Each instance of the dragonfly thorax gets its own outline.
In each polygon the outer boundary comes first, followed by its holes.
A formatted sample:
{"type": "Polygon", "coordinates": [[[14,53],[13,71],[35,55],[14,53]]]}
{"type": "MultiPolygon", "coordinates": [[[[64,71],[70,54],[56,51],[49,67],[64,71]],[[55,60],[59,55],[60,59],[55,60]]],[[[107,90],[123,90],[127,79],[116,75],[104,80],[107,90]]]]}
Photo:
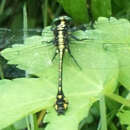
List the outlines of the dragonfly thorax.
{"type": "Polygon", "coordinates": [[[63,19],[57,27],[58,32],[59,31],[63,31],[65,29],[66,25],[65,21],[63,19]]]}

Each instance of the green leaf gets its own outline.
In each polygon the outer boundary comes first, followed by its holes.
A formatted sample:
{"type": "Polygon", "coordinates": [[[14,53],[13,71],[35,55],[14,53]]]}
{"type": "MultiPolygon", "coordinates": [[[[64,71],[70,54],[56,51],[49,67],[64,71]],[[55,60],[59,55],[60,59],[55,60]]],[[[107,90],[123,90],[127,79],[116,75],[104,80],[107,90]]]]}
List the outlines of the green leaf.
{"type": "Polygon", "coordinates": [[[25,118],[22,119],[18,121],[14,124],[16,130],[17,129],[25,129],[27,126],[25,118]]]}
{"type": "Polygon", "coordinates": [[[128,125],[127,130],[130,130],[130,126],[129,127],[128,125]]]}
{"type": "Polygon", "coordinates": [[[127,10],[129,8],[130,2],[129,0],[121,1],[123,0],[113,0],[113,2],[119,7],[123,9],[121,10],[127,10]]]}
{"type": "Polygon", "coordinates": [[[62,124],[64,128],[65,129],[70,128],[68,129],[73,129],[72,130],[77,128],[80,121],[85,116],[86,116],[92,104],[99,98],[96,97],[100,96],[100,92],[102,91],[103,87],[100,83],[95,83],[93,84],[94,79],[88,80],[86,78],[86,83],[84,86],[80,86],[80,87],[73,83],[74,87],[70,89],[70,84],[69,82],[69,86],[64,87],[67,99],[69,100],[69,106],[68,110],[65,115],[66,116],[57,116],[57,114],[54,110],[53,105],[55,101],[55,97],[57,88],[57,84],[47,78],[40,79],[20,78],[21,79],[16,79],[11,81],[9,80],[4,80],[0,81],[0,96],[1,94],[0,102],[1,106],[0,111],[1,114],[0,119],[0,129],[4,128],[18,120],[28,115],[29,114],[34,113],[42,109],[47,109],[48,112],[46,121],[50,122],[48,125],[47,129],[52,129],[50,128],[56,129],[58,124],[62,124]],[[65,122],[72,125],[67,125],[64,123],[65,122]]]}
{"type": "MultiPolygon", "coordinates": [[[[127,130],[129,130],[130,128],[130,110],[129,109],[125,109],[123,105],[120,110],[117,114],[118,117],[120,121],[121,125],[127,125],[127,130]]],[[[128,94],[127,97],[128,101],[130,98],[130,94],[128,94]]]]}
{"type": "Polygon", "coordinates": [[[106,17],[110,17],[112,13],[111,10],[112,12],[111,7],[111,0],[102,0],[104,1],[98,0],[91,0],[91,8],[92,14],[94,18],[94,19],[98,19],[97,18],[102,16],[106,17]]]}
{"type": "MultiPolygon", "coordinates": [[[[128,79],[130,79],[129,73],[130,69],[129,70],[130,58],[130,53],[129,49],[130,49],[129,45],[130,41],[130,24],[127,20],[123,19],[117,20],[113,18],[109,20],[106,18],[101,17],[95,25],[95,30],[89,30],[84,32],[82,31],[76,32],[75,36],[79,37],[80,39],[85,38],[91,39],[93,40],[82,41],[78,42],[73,40],[71,40],[72,44],[70,44],[70,47],[73,55],[83,69],[85,74],[89,72],[86,71],[90,69],[95,69],[95,73],[98,73],[98,69],[100,72],[100,69],[104,71],[107,71],[107,69],[119,69],[120,73],[119,74],[119,81],[129,90],[130,82],[128,79]]],[[[53,39],[51,30],[50,32],[49,29],[50,28],[46,28],[43,33],[44,37],[36,36],[27,39],[27,45],[15,46],[13,48],[4,50],[1,54],[8,59],[10,64],[18,64],[18,67],[22,69],[27,70],[28,73],[35,74],[41,77],[44,74],[48,72],[48,69],[55,73],[57,73],[57,59],[52,63],[51,61],[53,54],[54,56],[55,48],[48,43],[48,45],[40,41],[49,41],[53,39]],[[31,43],[33,44],[28,44],[31,43]]],[[[68,72],[68,69],[70,69],[74,67],[77,72],[80,72],[75,64],[74,64],[72,59],[67,55],[65,57],[64,64],[68,64],[66,65],[69,66],[66,71],[66,66],[64,72],[68,72]]]]}
{"type": "MultiPolygon", "coordinates": [[[[115,89],[118,81],[118,77],[120,74],[120,82],[123,84],[129,82],[125,79],[129,76],[126,72],[130,61],[129,58],[130,53],[128,44],[130,43],[130,23],[126,20],[117,20],[113,18],[109,20],[105,18],[100,18],[95,25],[95,30],[79,31],[72,34],[81,39],[87,38],[90,40],[78,41],[70,39],[70,48],[73,55],[81,67],[81,71],[76,65],[71,57],[66,53],[64,58],[63,77],[63,85],[64,93],[69,102],[69,108],[64,116],[57,116],[57,115],[53,107],[57,89],[58,67],[59,57],[57,56],[53,63],[51,60],[55,51],[55,47],[49,43],[45,42],[52,40],[53,36],[51,31],[49,31],[49,27],[43,31],[43,36],[34,36],[26,39],[25,45],[14,45],[13,48],[9,48],[2,51],[2,55],[12,64],[17,64],[19,68],[26,70],[28,74],[34,74],[40,77],[40,79],[19,79],[11,81],[4,80],[0,82],[0,91],[1,99],[0,103],[4,103],[1,106],[0,113],[4,113],[0,118],[0,128],[4,127],[29,114],[37,111],[43,108],[49,110],[45,121],[49,122],[46,129],[48,130],[55,129],[62,129],[56,126],[62,125],[63,130],[69,129],[73,130],[78,129],[79,122],[85,117],[87,116],[89,109],[94,102],[99,99],[103,92],[112,93],[115,89]],[[15,107],[15,109],[10,108],[9,106],[15,107]],[[124,81],[121,80],[124,75],[124,81]],[[9,116],[11,112],[13,116],[9,116]]],[[[130,87],[126,85],[125,87],[130,87]]]]}
{"type": "Polygon", "coordinates": [[[122,112],[118,113],[118,116],[120,119],[121,124],[130,125],[130,110],[123,110],[125,111],[120,111],[122,112]]]}
{"type": "Polygon", "coordinates": [[[21,119],[26,116],[30,113],[33,113],[45,108],[52,106],[53,102],[54,102],[55,98],[56,89],[53,89],[54,86],[46,80],[44,78],[43,82],[41,79],[34,79],[21,78],[10,81],[11,80],[4,80],[0,81],[0,96],[1,94],[0,103],[1,106],[0,111],[0,115],[1,113],[0,120],[0,129],[4,128],[18,120],[21,119]],[[45,89],[44,84],[48,84],[47,85],[45,89]]]}
{"type": "MultiPolygon", "coordinates": [[[[128,21],[124,19],[117,20],[113,18],[110,19],[110,21],[104,18],[100,18],[97,23],[95,27],[96,28],[98,28],[94,31],[97,31],[101,34],[94,36],[98,39],[103,40],[102,42],[105,43],[104,47],[110,52],[114,53],[118,62],[119,72],[119,80],[122,85],[123,85],[128,89],[130,89],[130,80],[129,82],[130,77],[129,72],[130,74],[130,67],[129,69],[130,61],[130,36],[129,38],[130,32],[130,25],[129,21],[128,21]]],[[[112,62],[114,60],[113,58],[112,62]]]]}
{"type": "Polygon", "coordinates": [[[130,128],[130,110],[123,110],[117,114],[119,118],[122,125],[127,125],[127,130],[129,130],[130,128]]]}
{"type": "Polygon", "coordinates": [[[80,23],[84,23],[88,22],[89,18],[88,17],[88,13],[86,4],[86,0],[57,0],[63,7],[66,12],[77,22],[80,23]],[[81,14],[79,15],[76,14],[81,14]]]}

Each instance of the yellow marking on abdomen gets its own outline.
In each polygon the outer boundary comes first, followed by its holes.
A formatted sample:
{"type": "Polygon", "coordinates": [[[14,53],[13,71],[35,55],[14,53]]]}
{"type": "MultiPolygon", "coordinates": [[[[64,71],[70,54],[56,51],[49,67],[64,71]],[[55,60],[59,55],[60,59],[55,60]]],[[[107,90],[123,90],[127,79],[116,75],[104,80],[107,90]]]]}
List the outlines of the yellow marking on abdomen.
{"type": "Polygon", "coordinates": [[[69,104],[64,103],[64,109],[67,109],[68,105],[69,104]]]}
{"type": "Polygon", "coordinates": [[[62,98],[62,95],[59,95],[57,96],[59,100],[60,99],[62,98]]]}
{"type": "Polygon", "coordinates": [[[58,110],[58,107],[55,103],[55,109],[58,110]]]}
{"type": "Polygon", "coordinates": [[[59,87],[58,90],[61,91],[61,87],[59,87]]]}
{"type": "Polygon", "coordinates": [[[59,38],[58,40],[59,44],[64,44],[64,42],[63,38],[59,38]]]}

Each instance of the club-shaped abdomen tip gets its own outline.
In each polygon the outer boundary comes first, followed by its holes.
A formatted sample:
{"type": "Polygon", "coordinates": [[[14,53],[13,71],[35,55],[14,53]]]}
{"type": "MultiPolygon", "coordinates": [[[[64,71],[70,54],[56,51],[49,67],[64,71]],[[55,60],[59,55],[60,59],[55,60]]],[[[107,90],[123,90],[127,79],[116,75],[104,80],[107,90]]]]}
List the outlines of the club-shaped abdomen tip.
{"type": "Polygon", "coordinates": [[[55,104],[54,105],[56,111],[58,115],[64,115],[66,111],[68,108],[68,103],[65,98],[64,98],[60,95],[58,95],[57,98],[57,100],[55,104]]]}

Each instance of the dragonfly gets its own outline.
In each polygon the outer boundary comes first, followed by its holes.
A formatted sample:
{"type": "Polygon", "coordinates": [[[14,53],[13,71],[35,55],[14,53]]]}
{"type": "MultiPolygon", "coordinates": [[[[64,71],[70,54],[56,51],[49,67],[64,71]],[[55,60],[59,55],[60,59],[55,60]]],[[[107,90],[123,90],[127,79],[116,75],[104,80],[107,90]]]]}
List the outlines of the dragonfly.
{"type": "MultiPolygon", "coordinates": [[[[126,31],[126,28],[130,28],[130,24],[127,21],[123,23],[117,20],[106,20],[108,19],[103,20],[101,19],[94,25],[95,29],[85,30],[86,31],[80,30],[76,30],[71,32],[72,35],[68,35],[69,41],[69,48],[71,51],[71,57],[67,49],[63,52],[65,53],[64,57],[64,61],[61,61],[63,55],[58,60],[57,54],[59,53],[56,47],[54,43],[54,39],[58,41],[61,37],[63,38],[64,36],[59,36],[57,31],[51,26],[45,28],[44,30],[40,29],[36,30],[31,29],[25,30],[18,30],[15,32],[11,32],[13,31],[6,29],[0,31],[4,34],[9,34],[9,38],[2,40],[0,44],[7,44],[8,46],[13,45],[12,48],[8,48],[2,51],[2,56],[8,59],[8,55],[13,56],[11,60],[15,59],[15,64],[26,64],[26,67],[21,68],[27,70],[29,74],[35,74],[39,77],[43,75],[43,72],[46,72],[48,68],[54,64],[57,65],[58,61],[63,62],[64,66],[64,75],[66,75],[67,71],[70,71],[70,68],[75,68],[76,71],[80,72],[88,70],[104,70],[128,67],[130,62],[130,52],[129,41],[130,31],[126,31]],[[38,60],[40,64],[40,67],[35,67],[38,66],[38,60]],[[34,67],[29,65],[34,64],[34,67]],[[24,56],[25,60],[22,60],[24,56]],[[17,56],[22,57],[21,59],[17,56]]],[[[64,93],[62,93],[63,100],[59,102],[60,97],[58,92],[56,98],[59,97],[56,101],[55,106],[56,111],[60,114],[64,114],[67,108],[68,103],[66,99],[64,99],[64,93]]],[[[62,20],[58,18],[59,19],[55,19],[57,28],[62,20]]],[[[59,30],[63,33],[62,30],[63,28],[60,26],[59,30]]],[[[61,80],[61,75],[59,79],[61,80]]],[[[58,43],[57,47],[59,47],[58,43]]],[[[61,65],[59,68],[61,69],[61,65]]],[[[64,24],[61,25],[64,26],[64,24]]],[[[64,43],[63,46],[64,48],[64,43]]]]}

